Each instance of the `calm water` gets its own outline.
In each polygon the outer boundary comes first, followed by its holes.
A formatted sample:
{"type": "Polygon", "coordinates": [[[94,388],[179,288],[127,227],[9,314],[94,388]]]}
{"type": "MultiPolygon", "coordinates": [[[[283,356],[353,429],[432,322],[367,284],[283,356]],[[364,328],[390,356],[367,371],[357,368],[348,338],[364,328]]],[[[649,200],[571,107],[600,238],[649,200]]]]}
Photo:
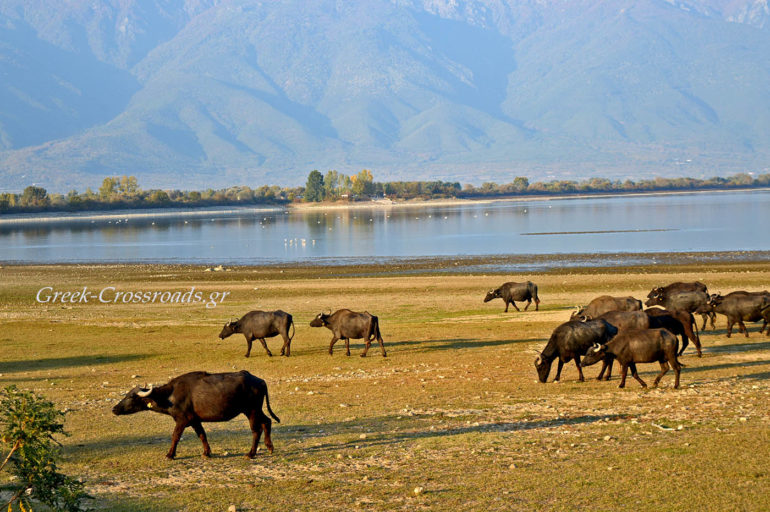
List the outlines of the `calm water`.
{"type": "Polygon", "coordinates": [[[650,253],[748,250],[770,251],[766,225],[770,215],[770,191],[514,202],[459,206],[298,212],[270,212],[211,215],[204,218],[145,219],[86,221],[61,224],[18,227],[0,225],[0,261],[48,263],[55,262],[182,262],[208,264],[256,264],[290,262],[344,263],[399,258],[450,256],[645,252],[650,253]]]}

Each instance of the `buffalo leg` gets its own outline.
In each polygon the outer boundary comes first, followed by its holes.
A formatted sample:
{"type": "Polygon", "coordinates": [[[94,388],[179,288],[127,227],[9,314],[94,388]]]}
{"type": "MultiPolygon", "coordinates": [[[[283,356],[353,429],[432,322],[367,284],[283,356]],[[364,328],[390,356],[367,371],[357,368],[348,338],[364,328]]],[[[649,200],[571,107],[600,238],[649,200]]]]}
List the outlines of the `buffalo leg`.
{"type": "Polygon", "coordinates": [[[260,341],[268,356],[272,357],[272,354],[270,350],[268,349],[265,338],[259,338],[260,341]]]}
{"type": "Polygon", "coordinates": [[[683,333],[682,332],[681,338],[682,336],[682,344],[681,348],[678,353],[680,357],[684,352],[689,343],[689,340],[687,335],[683,333]]]}
{"type": "Polygon", "coordinates": [[[603,377],[605,381],[609,381],[611,377],[612,366],[615,359],[610,357],[603,359],[602,369],[596,379],[597,381],[601,381],[603,377]],[[606,376],[603,376],[606,370],[607,372],[606,376]]]}
{"type": "Polygon", "coordinates": [[[346,356],[350,356],[349,340],[351,340],[347,337],[345,338],[343,338],[345,342],[346,348],[346,356]]]}
{"type": "MultiPolygon", "coordinates": [[[[383,357],[387,357],[387,355],[384,346],[384,342],[381,336],[379,334],[377,337],[377,340],[381,348],[382,354],[383,357]]],[[[769,332],[770,334],[770,331],[768,331],[769,332]]]]}
{"type": "Polygon", "coordinates": [[[174,430],[172,434],[172,443],[170,448],[167,454],[166,453],[166,458],[173,460],[176,454],[176,449],[183,432],[187,425],[183,421],[178,421],[175,426],[174,430]]]}
{"type": "Polygon", "coordinates": [[[657,387],[660,381],[665,374],[669,370],[669,366],[668,362],[664,361],[660,362],[661,369],[661,373],[655,378],[653,385],[653,387],[657,387]]]}
{"type": "Polygon", "coordinates": [[[558,382],[560,379],[560,375],[564,364],[562,360],[560,358],[558,361],[557,372],[555,378],[554,377],[554,382],[558,382]]]}
{"type": "Polygon", "coordinates": [[[335,335],[330,342],[329,351],[329,355],[332,355],[333,351],[333,347],[336,342],[337,342],[339,338],[338,339],[335,335]]]}
{"type": "Polygon", "coordinates": [[[716,313],[712,311],[708,313],[708,314],[711,323],[712,329],[716,329],[715,318],[716,320],[716,313]]]}
{"type": "Polygon", "coordinates": [[[210,457],[211,453],[210,447],[208,443],[206,434],[200,422],[195,422],[191,424],[191,425],[195,432],[198,436],[202,443],[204,449],[203,456],[206,457],[210,457]]]}
{"type": "Polygon", "coordinates": [[[681,366],[679,362],[675,359],[672,363],[673,369],[674,367],[675,377],[675,383],[674,388],[677,389],[679,388],[680,378],[681,366]]]}
{"type": "Polygon", "coordinates": [[[516,306],[515,301],[511,300],[510,303],[515,309],[518,312],[522,311],[516,306]]]}
{"type": "Polygon", "coordinates": [[[253,410],[249,416],[250,427],[252,431],[252,443],[251,450],[246,455],[247,458],[254,458],[256,454],[262,431],[265,430],[265,444],[271,454],[273,451],[273,447],[270,436],[271,420],[260,410],[253,410]]]}
{"type": "Polygon", "coordinates": [[[531,299],[528,299],[527,304],[524,308],[524,311],[527,311],[528,307],[531,305],[532,301],[531,299]]]}
{"type": "Polygon", "coordinates": [[[742,320],[743,319],[739,319],[738,321],[739,325],[743,332],[747,338],[749,337],[749,333],[748,330],[742,320]]]}
{"type": "Polygon", "coordinates": [[[245,355],[246,358],[250,357],[250,353],[252,349],[252,345],[254,338],[252,337],[248,337],[246,338],[247,344],[247,351],[245,355]]]}
{"type": "Polygon", "coordinates": [[[632,375],[640,384],[643,388],[647,388],[646,384],[638,375],[635,363],[631,362],[629,364],[630,370],[631,368],[632,375]]]}
{"type": "Polygon", "coordinates": [[[363,351],[360,356],[365,358],[371,345],[372,338],[366,338],[365,341],[365,346],[363,351]]]}
{"type": "Polygon", "coordinates": [[[627,375],[628,365],[625,364],[621,364],[621,379],[620,383],[618,387],[620,388],[624,388],[625,386],[626,379],[627,375]]]}
{"type": "Polygon", "coordinates": [[[536,310],[537,311],[539,311],[539,307],[540,301],[538,298],[535,298],[536,310]]]}
{"type": "Polygon", "coordinates": [[[727,338],[730,338],[732,333],[732,329],[734,322],[728,318],[727,325],[727,338]]]}
{"type": "Polygon", "coordinates": [[[580,382],[584,382],[584,377],[581,366],[580,365],[580,356],[576,355],[574,360],[578,371],[579,373],[579,380],[580,382]]]}
{"type": "Polygon", "coordinates": [[[282,339],[283,337],[284,344],[281,350],[281,355],[284,356],[289,357],[290,355],[290,343],[291,341],[286,334],[282,334],[282,339]]]}

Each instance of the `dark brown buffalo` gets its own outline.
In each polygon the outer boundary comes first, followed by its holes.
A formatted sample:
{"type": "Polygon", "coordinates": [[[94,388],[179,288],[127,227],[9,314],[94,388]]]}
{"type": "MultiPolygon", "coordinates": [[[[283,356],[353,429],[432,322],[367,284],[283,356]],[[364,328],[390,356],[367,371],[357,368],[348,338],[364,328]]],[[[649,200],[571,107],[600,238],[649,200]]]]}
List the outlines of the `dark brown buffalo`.
{"type": "Polygon", "coordinates": [[[611,311],[642,311],[642,305],[641,301],[632,297],[614,297],[605,295],[595,298],[586,307],[579,308],[571,315],[571,319],[576,319],[583,316],[590,318],[596,318],[605,313],[611,311]]]}
{"type": "Polygon", "coordinates": [[[378,317],[367,312],[361,313],[352,311],[348,309],[341,309],[332,314],[319,313],[309,324],[313,327],[325,327],[331,330],[333,334],[328,353],[332,356],[334,344],[340,339],[344,339],[346,346],[346,355],[350,357],[349,339],[365,339],[365,347],[361,357],[365,357],[374,338],[378,341],[382,352],[382,356],[386,357],[383,340],[380,333],[378,317]]]}
{"type": "Polygon", "coordinates": [[[272,311],[262,311],[256,310],[246,314],[238,320],[226,323],[219,335],[219,339],[224,339],[235,333],[240,333],[245,336],[247,343],[247,351],[244,357],[249,357],[252,348],[252,344],[255,339],[259,339],[268,356],[273,356],[266,343],[265,338],[281,335],[284,342],[280,355],[290,356],[290,345],[295,331],[292,315],[280,310],[272,311]],[[289,337],[290,327],[293,332],[289,337]]]}
{"type": "Polygon", "coordinates": [[[574,358],[579,374],[579,381],[584,381],[584,376],[580,364],[580,357],[585,354],[590,347],[597,343],[606,343],[617,333],[617,329],[602,319],[584,321],[574,320],[561,324],[553,332],[546,346],[534,362],[538,375],[539,381],[543,383],[547,381],[553,361],[558,358],[558,366],[554,382],[559,381],[563,365],[574,358]]]}
{"type": "Polygon", "coordinates": [[[263,402],[266,401],[268,413],[280,424],[279,418],[271,410],[266,382],[246,371],[230,373],[219,373],[193,372],[184,374],[159,387],[133,388],[111,411],[117,415],[126,415],[148,410],[172,416],[176,423],[172,437],[172,444],[166,456],[169,460],[175,458],[177,445],[185,428],[191,426],[201,440],[204,449],[203,456],[208,457],[212,454],[201,422],[215,422],[228,421],[243,413],[249,420],[253,436],[252,446],[246,457],[254,458],[262,430],[265,434],[265,444],[269,451],[273,453],[273,446],[270,435],[272,422],[262,411],[263,402]]]}
{"type": "MultiPolygon", "coordinates": [[[[726,296],[722,296],[717,294],[711,296],[709,303],[714,309],[715,312],[727,316],[727,338],[731,337],[733,325],[737,322],[739,326],[740,331],[744,333],[746,337],[749,337],[749,333],[743,321],[751,321],[753,322],[763,320],[763,325],[759,332],[762,333],[770,320],[770,295],[765,292],[747,293],[749,292],[734,292],[726,296]]],[[[768,335],[770,335],[770,329],[768,329],[768,335]]]]}
{"type": "Polygon", "coordinates": [[[703,283],[697,281],[695,282],[675,282],[663,287],[655,287],[648,293],[647,298],[651,298],[658,295],[669,295],[684,292],[699,291],[708,294],[707,286],[703,283]]]}
{"type": "Polygon", "coordinates": [[[665,328],[674,334],[682,337],[682,343],[678,355],[681,356],[692,339],[697,351],[698,357],[702,357],[702,351],[696,323],[692,313],[680,310],[669,311],[669,310],[654,307],[644,310],[650,320],[650,328],[665,328]]]}
{"type": "MultiPolygon", "coordinates": [[[[629,329],[647,329],[651,326],[649,318],[643,311],[609,311],[597,317],[604,320],[618,330],[618,332],[629,329]]],[[[612,371],[613,359],[610,355],[603,365],[599,374],[596,380],[610,380],[612,371]],[[606,377],[604,374],[606,368],[606,377]]]]}
{"type": "Polygon", "coordinates": [[[483,302],[485,303],[497,298],[503,299],[505,303],[505,312],[508,312],[509,304],[513,306],[517,311],[520,311],[514,301],[522,302],[527,300],[527,304],[524,309],[526,311],[534,299],[536,306],[536,311],[539,310],[539,305],[540,301],[538,297],[538,286],[530,281],[521,283],[513,282],[506,282],[498,288],[487,292],[483,302]]]}
{"type": "Polygon", "coordinates": [[[706,329],[707,320],[710,319],[712,328],[715,328],[715,315],[707,303],[709,296],[706,285],[697,281],[689,283],[679,282],[673,283],[665,287],[655,287],[647,295],[648,299],[644,304],[649,307],[656,306],[660,306],[670,311],[681,310],[701,315],[703,320],[702,330],[706,329]]]}
{"type": "Polygon", "coordinates": [[[597,344],[591,347],[582,362],[582,366],[588,366],[601,360],[605,362],[608,354],[617,359],[621,366],[621,381],[619,387],[624,388],[628,369],[631,368],[632,376],[639,382],[642,387],[647,387],[645,382],[637,374],[636,363],[660,362],[661,372],[654,381],[655,387],[668,370],[670,364],[676,374],[674,387],[678,388],[679,384],[681,365],[677,359],[678,340],[672,333],[665,329],[630,329],[619,334],[606,344],[597,344]]]}

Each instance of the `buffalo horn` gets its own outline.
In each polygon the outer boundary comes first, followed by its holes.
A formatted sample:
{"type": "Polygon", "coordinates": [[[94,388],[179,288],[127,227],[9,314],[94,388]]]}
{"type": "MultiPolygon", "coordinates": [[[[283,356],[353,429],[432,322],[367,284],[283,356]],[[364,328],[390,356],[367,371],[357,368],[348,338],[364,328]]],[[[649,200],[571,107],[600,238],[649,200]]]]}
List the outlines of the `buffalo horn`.
{"type": "Polygon", "coordinates": [[[148,397],[152,392],[153,390],[153,385],[149,385],[151,386],[145,391],[138,391],[136,395],[142,398],[148,397]]]}

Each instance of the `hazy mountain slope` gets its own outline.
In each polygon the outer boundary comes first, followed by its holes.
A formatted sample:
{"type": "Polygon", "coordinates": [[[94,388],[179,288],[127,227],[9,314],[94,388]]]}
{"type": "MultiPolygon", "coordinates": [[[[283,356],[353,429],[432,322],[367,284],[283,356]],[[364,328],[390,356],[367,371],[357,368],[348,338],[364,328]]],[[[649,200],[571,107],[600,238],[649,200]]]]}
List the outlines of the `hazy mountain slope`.
{"type": "Polygon", "coordinates": [[[94,183],[106,174],[136,174],[143,185],[194,187],[240,183],[300,183],[312,168],[349,171],[370,167],[379,179],[451,178],[462,181],[511,180],[513,175],[546,176],[627,175],[652,171],[697,175],[768,169],[770,158],[766,143],[770,136],[770,37],[767,2],[706,0],[689,2],[641,1],[375,1],[362,3],[283,1],[159,1],[72,2],[53,10],[51,0],[9,0],[0,7],[0,73],[9,77],[0,90],[0,188],[23,186],[33,181],[57,190],[94,183]]]}

